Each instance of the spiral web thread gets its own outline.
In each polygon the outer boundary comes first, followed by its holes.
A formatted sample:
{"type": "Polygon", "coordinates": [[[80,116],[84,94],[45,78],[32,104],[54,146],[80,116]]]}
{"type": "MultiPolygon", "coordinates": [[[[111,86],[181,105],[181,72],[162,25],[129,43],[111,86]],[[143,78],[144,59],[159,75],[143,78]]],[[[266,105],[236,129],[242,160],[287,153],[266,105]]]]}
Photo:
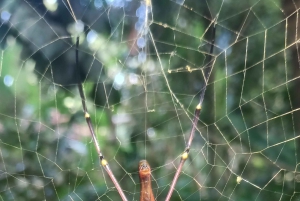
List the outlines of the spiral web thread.
{"type": "Polygon", "coordinates": [[[165,200],[183,151],[188,143],[194,115],[203,86],[207,86],[201,112],[194,139],[189,150],[189,157],[186,161],[174,189],[171,200],[298,200],[300,191],[299,187],[300,177],[298,167],[299,156],[300,110],[299,82],[300,78],[298,43],[298,3],[293,1],[250,1],[243,3],[232,1],[190,1],[179,0],[165,1],[93,0],[70,1],[66,0],[18,1],[5,0],[0,3],[0,146],[0,200],[120,200],[120,196],[103,167],[99,166],[99,158],[83,116],[80,96],[77,87],[76,76],[79,72],[87,106],[99,145],[104,156],[128,200],[138,200],[140,187],[137,169],[139,160],[146,159],[152,167],[152,184],[156,200],[165,200]],[[77,71],[75,55],[77,35],[80,39],[77,71]],[[214,44],[211,29],[216,26],[216,35],[214,44]]]}

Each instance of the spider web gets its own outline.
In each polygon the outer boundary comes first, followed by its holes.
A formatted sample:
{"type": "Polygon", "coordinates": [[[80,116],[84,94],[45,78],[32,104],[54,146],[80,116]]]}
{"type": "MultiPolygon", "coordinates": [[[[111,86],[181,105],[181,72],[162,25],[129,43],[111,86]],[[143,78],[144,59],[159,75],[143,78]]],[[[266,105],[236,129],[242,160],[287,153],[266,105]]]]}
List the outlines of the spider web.
{"type": "Polygon", "coordinates": [[[290,1],[266,0],[241,2],[232,0],[216,1],[168,0],[164,1],[100,0],[82,0],[78,1],[58,0],[5,0],[0,2],[0,79],[0,200],[121,200],[106,172],[102,168],[82,112],[81,100],[77,88],[76,74],[80,73],[87,100],[87,104],[101,149],[117,179],[129,200],[139,200],[140,190],[137,168],[139,160],[146,158],[152,167],[152,184],[156,200],[164,200],[170,186],[191,128],[194,109],[198,102],[200,93],[206,82],[207,88],[195,138],[187,161],[176,185],[171,200],[299,200],[300,175],[298,171],[300,118],[298,31],[298,2],[290,1]],[[80,36],[79,55],[79,73],[75,66],[75,39],[80,36]],[[213,55],[209,53],[213,38],[211,32],[216,23],[216,35],[213,55]],[[207,80],[204,74],[212,72],[207,80]],[[213,62],[212,69],[208,67],[209,62],[213,62]],[[207,59],[213,56],[213,61],[207,59]]]}

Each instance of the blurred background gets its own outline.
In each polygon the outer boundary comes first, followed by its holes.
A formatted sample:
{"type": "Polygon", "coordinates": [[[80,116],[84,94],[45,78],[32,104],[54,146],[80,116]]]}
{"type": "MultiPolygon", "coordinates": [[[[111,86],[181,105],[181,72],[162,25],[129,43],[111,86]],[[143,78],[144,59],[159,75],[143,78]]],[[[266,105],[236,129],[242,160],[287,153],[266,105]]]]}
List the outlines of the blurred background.
{"type": "Polygon", "coordinates": [[[189,158],[184,167],[171,200],[237,200],[242,201],[265,200],[300,200],[299,150],[300,111],[300,73],[298,43],[299,28],[298,14],[300,2],[292,0],[251,0],[247,1],[219,0],[204,1],[182,0],[153,0],[149,2],[130,0],[1,0],[0,6],[0,196],[2,200],[121,200],[108,176],[101,166],[85,120],[77,87],[77,73],[81,77],[88,107],[101,149],[111,168],[129,200],[139,200],[140,187],[137,169],[139,160],[146,158],[152,167],[152,184],[156,200],[164,200],[179,162],[180,155],[183,151],[191,129],[194,110],[205,82],[205,73],[210,72],[203,106],[189,158]],[[75,39],[80,36],[78,70],[75,61],[75,39]],[[216,24],[216,37],[212,35],[214,23],[216,24]],[[215,49],[210,53],[211,45],[215,49]]]}

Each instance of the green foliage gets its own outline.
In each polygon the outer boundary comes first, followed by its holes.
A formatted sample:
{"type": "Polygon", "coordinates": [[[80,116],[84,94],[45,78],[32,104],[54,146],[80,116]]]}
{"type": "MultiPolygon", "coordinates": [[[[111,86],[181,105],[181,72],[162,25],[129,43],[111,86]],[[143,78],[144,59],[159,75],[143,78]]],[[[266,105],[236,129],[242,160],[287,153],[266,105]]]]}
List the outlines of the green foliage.
{"type": "Polygon", "coordinates": [[[279,1],[253,1],[241,2],[229,0],[224,2],[216,1],[185,1],[184,6],[171,1],[153,1],[153,20],[150,29],[155,45],[149,35],[147,39],[147,60],[143,65],[137,61],[137,48],[133,41],[138,39],[134,27],[136,18],[132,19],[140,3],[132,2],[129,10],[117,8],[104,3],[104,7],[97,11],[92,5],[82,8],[80,3],[71,3],[74,11],[87,27],[80,33],[79,62],[79,72],[75,70],[75,37],[78,33],[66,4],[59,4],[56,13],[33,1],[5,1],[0,6],[13,14],[10,27],[6,24],[0,27],[1,44],[0,63],[2,67],[0,87],[1,101],[0,110],[0,199],[5,200],[121,200],[108,176],[102,168],[82,112],[81,100],[77,91],[77,73],[81,76],[89,112],[103,153],[116,177],[130,200],[139,200],[139,186],[137,166],[139,160],[146,158],[152,166],[153,186],[157,200],[164,200],[171,182],[181,154],[185,147],[191,127],[194,109],[205,81],[203,75],[207,70],[211,37],[212,22],[216,22],[217,34],[213,55],[215,60],[209,80],[198,127],[188,160],[178,181],[172,200],[298,200],[299,185],[298,164],[298,112],[293,94],[297,93],[297,83],[292,81],[295,77],[289,48],[285,45],[285,21],[279,1]],[[93,29],[98,35],[93,43],[87,43],[88,32],[93,29]],[[5,85],[4,80],[9,74],[14,80],[11,86],[5,85]],[[124,78],[123,82],[117,87],[116,75],[124,78]]]}

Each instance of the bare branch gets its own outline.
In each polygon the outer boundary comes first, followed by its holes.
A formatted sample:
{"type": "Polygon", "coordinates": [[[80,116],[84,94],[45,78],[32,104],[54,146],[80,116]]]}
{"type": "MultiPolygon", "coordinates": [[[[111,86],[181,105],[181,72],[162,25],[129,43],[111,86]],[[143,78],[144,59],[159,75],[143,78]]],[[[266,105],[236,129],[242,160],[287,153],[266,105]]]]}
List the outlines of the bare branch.
{"type": "Polygon", "coordinates": [[[106,171],[118,192],[123,201],[127,201],[127,199],[123,191],[115,177],[109,166],[107,161],[105,160],[103,155],[100,149],[100,146],[97,140],[92,124],[89,113],[88,113],[85,100],[85,97],[82,84],[81,81],[79,71],[78,53],[79,41],[79,37],[77,37],[76,44],[76,61],[77,75],[77,79],[78,83],[77,83],[80,95],[82,101],[82,105],[85,117],[87,123],[95,145],[100,161],[101,164],[106,171]]]}

